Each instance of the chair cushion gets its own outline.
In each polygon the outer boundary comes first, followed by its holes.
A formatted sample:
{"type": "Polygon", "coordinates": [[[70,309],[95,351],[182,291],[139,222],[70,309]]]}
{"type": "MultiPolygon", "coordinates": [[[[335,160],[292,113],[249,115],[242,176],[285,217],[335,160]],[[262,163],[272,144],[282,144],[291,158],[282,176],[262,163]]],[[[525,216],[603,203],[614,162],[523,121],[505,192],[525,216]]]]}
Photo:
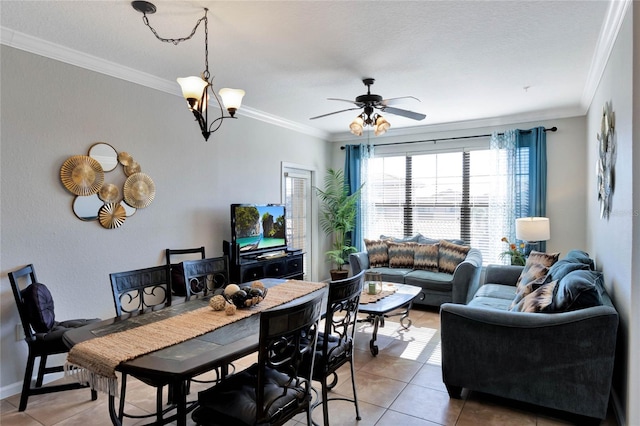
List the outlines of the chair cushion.
{"type": "Polygon", "coordinates": [[[458,264],[464,261],[471,247],[452,243],[446,240],[440,240],[439,243],[438,267],[440,272],[445,272],[451,274],[453,274],[458,264]]]}
{"type": "Polygon", "coordinates": [[[45,333],[51,330],[55,323],[54,302],[51,294],[45,284],[38,283],[32,283],[21,292],[24,304],[31,326],[36,333],[45,333]]]}
{"type": "Polygon", "coordinates": [[[171,279],[172,291],[174,295],[181,296],[186,296],[186,288],[184,278],[184,269],[182,263],[171,264],[171,279]]]}
{"type": "MultiPolygon", "coordinates": [[[[241,425],[256,425],[256,394],[255,389],[257,381],[258,364],[253,364],[252,366],[238,373],[232,375],[215,386],[204,391],[198,393],[199,408],[195,410],[192,416],[196,423],[205,425],[213,423],[218,424],[241,425]]],[[[274,369],[266,368],[265,405],[268,409],[268,414],[270,418],[276,415],[280,416],[279,411],[289,412],[298,408],[300,404],[306,402],[305,390],[301,383],[298,387],[295,382],[289,383],[289,376],[274,369]]]]}

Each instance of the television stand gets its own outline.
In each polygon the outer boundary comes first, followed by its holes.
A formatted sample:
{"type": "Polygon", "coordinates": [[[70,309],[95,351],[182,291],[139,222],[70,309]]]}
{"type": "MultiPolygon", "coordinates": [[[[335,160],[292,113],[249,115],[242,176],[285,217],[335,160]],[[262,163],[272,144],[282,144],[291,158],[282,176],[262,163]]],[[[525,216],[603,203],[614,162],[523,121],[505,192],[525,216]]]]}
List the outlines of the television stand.
{"type": "Polygon", "coordinates": [[[299,250],[295,251],[283,250],[243,256],[239,254],[236,248],[228,241],[223,241],[223,250],[225,255],[229,256],[229,268],[230,282],[240,284],[264,278],[303,279],[303,252],[299,250]]]}

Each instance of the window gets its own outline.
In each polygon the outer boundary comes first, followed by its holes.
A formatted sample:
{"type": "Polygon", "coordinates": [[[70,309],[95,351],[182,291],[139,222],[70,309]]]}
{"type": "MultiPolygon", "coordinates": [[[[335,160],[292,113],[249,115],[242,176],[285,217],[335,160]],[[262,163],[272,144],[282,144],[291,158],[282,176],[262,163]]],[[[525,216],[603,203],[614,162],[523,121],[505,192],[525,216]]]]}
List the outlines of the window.
{"type": "Polygon", "coordinates": [[[496,261],[498,253],[491,253],[491,240],[497,238],[498,242],[502,236],[492,235],[489,228],[489,200],[492,186],[491,151],[486,149],[458,150],[454,152],[422,153],[409,155],[377,157],[369,160],[367,183],[370,187],[370,212],[367,226],[368,234],[365,238],[377,238],[381,235],[396,236],[410,236],[419,233],[429,238],[458,239],[482,251],[484,260],[496,261]]]}

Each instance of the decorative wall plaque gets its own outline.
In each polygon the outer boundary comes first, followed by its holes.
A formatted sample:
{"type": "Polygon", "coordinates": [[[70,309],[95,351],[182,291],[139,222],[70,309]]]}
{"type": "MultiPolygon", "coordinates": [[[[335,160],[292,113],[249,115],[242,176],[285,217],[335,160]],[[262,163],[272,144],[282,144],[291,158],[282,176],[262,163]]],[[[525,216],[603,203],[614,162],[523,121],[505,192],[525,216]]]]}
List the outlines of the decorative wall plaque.
{"type": "Polygon", "coordinates": [[[60,177],[63,184],[68,191],[76,195],[73,205],[73,211],[78,218],[85,221],[97,220],[105,229],[112,229],[120,227],[124,222],[126,218],[131,216],[140,208],[144,208],[151,204],[155,196],[155,185],[149,176],[141,172],[141,167],[128,152],[118,152],[110,145],[103,142],[98,142],[90,147],[88,156],[80,155],[70,157],[63,164],[60,171],[60,177]],[[114,170],[119,163],[122,167],[124,172],[128,178],[121,189],[113,183],[105,183],[105,173],[114,170]]]}
{"type": "Polygon", "coordinates": [[[597,181],[598,199],[600,203],[600,214],[601,218],[608,219],[610,213],[615,180],[614,176],[615,154],[616,150],[614,134],[615,124],[615,116],[611,109],[611,103],[604,103],[600,132],[597,136],[598,142],[598,159],[596,165],[597,181]]]}

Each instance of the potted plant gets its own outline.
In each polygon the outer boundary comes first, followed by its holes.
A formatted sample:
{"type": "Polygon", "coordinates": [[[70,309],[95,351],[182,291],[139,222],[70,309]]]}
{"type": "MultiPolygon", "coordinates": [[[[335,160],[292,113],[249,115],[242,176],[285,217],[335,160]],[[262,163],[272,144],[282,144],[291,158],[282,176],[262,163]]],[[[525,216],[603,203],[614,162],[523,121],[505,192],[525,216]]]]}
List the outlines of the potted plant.
{"type": "Polygon", "coordinates": [[[362,186],[353,194],[349,194],[349,189],[346,184],[343,171],[329,168],[324,181],[324,189],[315,188],[321,203],[321,209],[319,223],[324,233],[332,239],[332,249],[326,252],[327,259],[337,266],[330,271],[332,281],[348,277],[348,270],[343,269],[349,254],[358,250],[350,244],[349,232],[353,230],[355,226],[357,211],[357,206],[362,186]]]}

